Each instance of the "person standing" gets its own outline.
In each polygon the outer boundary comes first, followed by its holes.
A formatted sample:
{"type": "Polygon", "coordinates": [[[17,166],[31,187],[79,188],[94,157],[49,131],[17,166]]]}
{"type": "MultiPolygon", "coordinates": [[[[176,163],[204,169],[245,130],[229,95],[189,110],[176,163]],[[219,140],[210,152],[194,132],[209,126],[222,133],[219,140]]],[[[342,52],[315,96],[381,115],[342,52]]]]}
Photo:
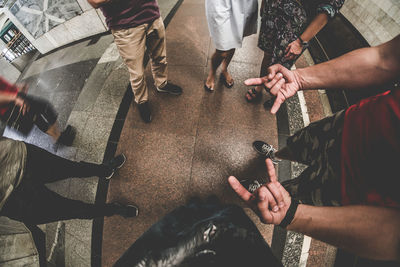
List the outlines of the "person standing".
{"type": "Polygon", "coordinates": [[[210,34],[216,48],[216,50],[212,56],[210,70],[206,82],[204,86],[205,90],[212,92],[214,89],[215,78],[217,69],[222,63],[222,70],[220,79],[226,87],[230,88],[234,85],[234,81],[228,70],[228,66],[235,52],[235,48],[240,48],[242,45],[243,38],[257,32],[258,0],[206,0],[206,13],[210,34]]]}
{"type": "Polygon", "coordinates": [[[141,118],[146,122],[151,122],[152,119],[148,93],[148,88],[146,84],[144,75],[145,67],[144,61],[145,53],[149,54],[151,61],[151,68],[157,92],[169,93],[175,95],[180,95],[182,92],[182,88],[167,81],[168,76],[167,71],[166,42],[164,25],[160,13],[158,5],[156,0],[95,0],[87,0],[90,5],[95,8],[100,8],[106,18],[106,22],[113,35],[115,43],[130,73],[130,81],[134,96],[135,102],[137,103],[141,118]]]}
{"type": "MultiPolygon", "coordinates": [[[[260,71],[260,77],[266,76],[268,67],[274,64],[281,64],[289,69],[295,62],[308,46],[308,43],[328,22],[332,18],[337,14],[344,3],[344,0],[263,0],[260,14],[261,18],[261,25],[259,37],[258,46],[264,53],[260,71]]],[[[255,86],[246,93],[245,97],[248,102],[253,102],[261,97],[262,86],[255,86]]],[[[273,103],[273,98],[265,102],[264,106],[269,109],[273,103]]]]}

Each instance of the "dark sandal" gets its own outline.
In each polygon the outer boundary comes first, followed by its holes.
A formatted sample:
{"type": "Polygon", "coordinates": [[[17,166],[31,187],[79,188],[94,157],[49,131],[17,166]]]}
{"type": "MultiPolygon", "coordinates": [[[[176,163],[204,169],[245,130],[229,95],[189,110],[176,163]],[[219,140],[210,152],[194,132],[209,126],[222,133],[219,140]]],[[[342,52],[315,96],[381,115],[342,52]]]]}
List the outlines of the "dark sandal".
{"type": "Polygon", "coordinates": [[[220,79],[222,83],[223,83],[225,87],[229,88],[233,87],[234,83],[233,79],[231,83],[228,83],[224,75],[221,73],[220,75],[220,79]]]}
{"type": "Polygon", "coordinates": [[[263,105],[265,109],[269,110],[270,109],[271,109],[274,104],[274,103],[276,99],[276,98],[274,95],[272,98],[265,101],[263,105]]]}
{"type": "Polygon", "coordinates": [[[249,102],[254,102],[260,98],[262,94],[261,92],[257,92],[257,90],[253,87],[252,89],[247,91],[245,97],[246,101],[249,102]],[[250,99],[246,96],[249,95],[251,98],[250,99]]]}
{"type": "Polygon", "coordinates": [[[204,89],[209,92],[213,92],[214,90],[214,88],[212,87],[208,87],[205,83],[204,85],[204,89]]]}

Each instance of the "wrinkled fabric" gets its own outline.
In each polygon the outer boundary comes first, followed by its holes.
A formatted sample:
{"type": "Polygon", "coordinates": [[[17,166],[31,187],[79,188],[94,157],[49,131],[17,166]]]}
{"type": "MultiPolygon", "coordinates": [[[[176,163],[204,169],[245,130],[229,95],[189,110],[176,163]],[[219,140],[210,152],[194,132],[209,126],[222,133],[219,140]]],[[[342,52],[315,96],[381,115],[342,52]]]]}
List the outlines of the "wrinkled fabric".
{"type": "Polygon", "coordinates": [[[18,185],[23,177],[25,168],[27,151],[24,143],[20,141],[16,141],[5,137],[0,137],[0,211],[11,193],[18,185]]]}
{"type": "Polygon", "coordinates": [[[216,49],[223,51],[226,51],[235,48],[240,48],[242,45],[243,38],[257,32],[258,6],[258,0],[206,0],[205,4],[206,6],[206,13],[209,30],[216,49]]]}
{"type": "Polygon", "coordinates": [[[240,207],[233,205],[222,205],[214,197],[204,202],[197,200],[192,200],[187,205],[177,208],[151,227],[138,239],[131,246],[113,266],[122,266],[159,266],[200,266],[228,266],[233,267],[238,266],[266,266],[273,267],[282,265],[273,255],[271,250],[254,224],[240,207]]]}
{"type": "Polygon", "coordinates": [[[155,20],[160,17],[160,13],[158,5],[156,0],[116,0],[104,5],[100,8],[104,15],[106,19],[106,23],[109,28],[114,30],[131,28],[147,23],[151,23],[155,20]]]}

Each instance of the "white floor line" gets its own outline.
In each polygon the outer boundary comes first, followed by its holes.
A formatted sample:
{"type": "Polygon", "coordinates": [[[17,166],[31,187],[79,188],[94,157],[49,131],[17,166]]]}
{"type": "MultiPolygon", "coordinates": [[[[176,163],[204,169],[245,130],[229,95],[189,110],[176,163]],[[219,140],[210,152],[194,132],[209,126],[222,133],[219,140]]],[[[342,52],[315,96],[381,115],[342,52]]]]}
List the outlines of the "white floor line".
{"type": "MultiPolygon", "coordinates": [[[[302,248],[301,254],[299,262],[299,267],[305,267],[307,264],[311,242],[311,237],[304,235],[303,243],[302,248]]],[[[304,124],[305,127],[309,125],[310,124],[310,120],[306,103],[303,91],[299,91],[297,92],[300,104],[301,111],[304,124]]]]}
{"type": "Polygon", "coordinates": [[[300,106],[302,114],[304,125],[304,126],[308,126],[310,123],[310,121],[308,111],[305,100],[303,91],[299,91],[297,92],[300,104],[300,106]]]}
{"type": "Polygon", "coordinates": [[[55,248],[57,246],[59,233],[62,225],[62,223],[60,220],[57,224],[57,226],[55,235],[54,240],[51,247],[50,252],[47,259],[47,262],[51,262],[51,258],[52,259],[55,248]]]}
{"type": "Polygon", "coordinates": [[[299,267],[304,267],[307,265],[307,261],[308,259],[311,242],[312,238],[308,236],[304,235],[303,243],[302,248],[302,250],[299,262],[299,267]]]}

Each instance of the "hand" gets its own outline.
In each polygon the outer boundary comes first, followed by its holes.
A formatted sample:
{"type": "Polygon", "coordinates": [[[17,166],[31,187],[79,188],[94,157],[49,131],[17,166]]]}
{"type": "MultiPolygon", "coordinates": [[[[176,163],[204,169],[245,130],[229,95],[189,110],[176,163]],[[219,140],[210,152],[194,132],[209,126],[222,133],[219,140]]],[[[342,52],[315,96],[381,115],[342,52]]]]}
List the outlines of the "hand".
{"type": "Polygon", "coordinates": [[[300,86],[299,77],[297,76],[297,72],[289,70],[279,64],[275,64],[268,68],[268,75],[264,77],[258,78],[249,79],[245,81],[245,85],[262,85],[269,92],[276,97],[275,101],[271,109],[271,113],[274,114],[279,110],[281,104],[288,98],[296,94],[297,91],[300,90],[300,86]]]}
{"type": "Polygon", "coordinates": [[[261,221],[266,224],[270,224],[279,225],[285,216],[291,203],[291,198],[289,194],[277,180],[274,166],[271,159],[266,159],[267,170],[270,178],[270,182],[263,185],[252,194],[244,188],[236,178],[231,175],[228,179],[231,187],[247,204],[259,216],[261,221]]]}
{"type": "Polygon", "coordinates": [[[21,111],[24,116],[26,112],[29,111],[29,107],[30,108],[28,103],[23,99],[19,97],[16,97],[14,101],[15,105],[20,107],[20,113],[21,111]]]}
{"type": "Polygon", "coordinates": [[[27,83],[22,83],[20,84],[16,84],[16,85],[18,88],[18,92],[20,93],[27,94],[29,86],[27,83]]]}
{"type": "Polygon", "coordinates": [[[296,39],[296,40],[290,43],[287,47],[285,51],[285,55],[284,58],[288,60],[293,60],[302,53],[303,46],[300,40],[298,39],[296,39]]]}

